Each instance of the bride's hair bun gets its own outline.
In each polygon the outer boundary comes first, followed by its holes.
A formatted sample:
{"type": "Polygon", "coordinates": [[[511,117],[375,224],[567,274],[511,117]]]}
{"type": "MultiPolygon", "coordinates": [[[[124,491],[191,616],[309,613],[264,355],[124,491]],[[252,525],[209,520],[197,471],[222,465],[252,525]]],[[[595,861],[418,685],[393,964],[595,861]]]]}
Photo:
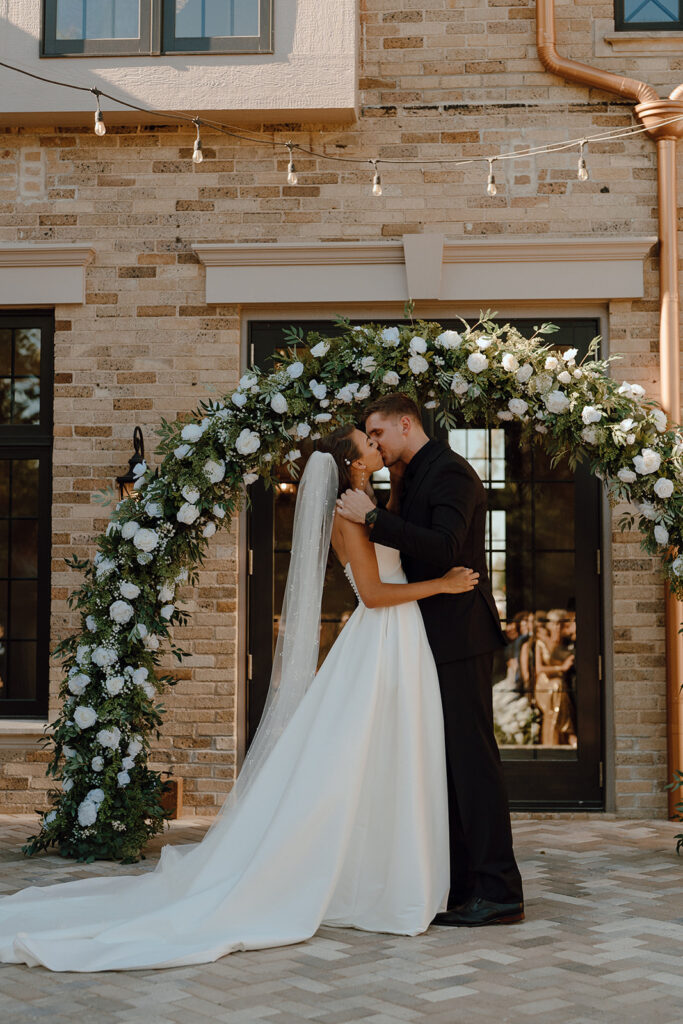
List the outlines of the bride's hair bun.
{"type": "Polygon", "coordinates": [[[316,444],[316,450],[330,454],[334,459],[337,466],[339,480],[338,495],[351,487],[351,476],[350,469],[352,462],[361,456],[351,436],[356,427],[354,423],[338,428],[320,439],[316,444]]]}

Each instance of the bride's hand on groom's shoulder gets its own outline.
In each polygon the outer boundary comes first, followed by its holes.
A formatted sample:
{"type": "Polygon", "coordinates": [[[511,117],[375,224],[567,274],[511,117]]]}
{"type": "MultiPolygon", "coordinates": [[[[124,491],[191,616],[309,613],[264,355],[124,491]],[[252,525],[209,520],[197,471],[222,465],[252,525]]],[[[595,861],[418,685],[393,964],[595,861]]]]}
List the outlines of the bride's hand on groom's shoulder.
{"type": "Polygon", "coordinates": [[[479,574],[471,569],[464,567],[454,567],[447,572],[442,578],[443,588],[443,593],[456,594],[472,591],[478,583],[479,579],[479,574]]]}
{"type": "Polygon", "coordinates": [[[375,504],[371,499],[366,492],[359,489],[354,490],[348,489],[337,499],[337,510],[342,517],[352,522],[361,523],[365,523],[365,516],[368,511],[375,508],[375,504]]]}

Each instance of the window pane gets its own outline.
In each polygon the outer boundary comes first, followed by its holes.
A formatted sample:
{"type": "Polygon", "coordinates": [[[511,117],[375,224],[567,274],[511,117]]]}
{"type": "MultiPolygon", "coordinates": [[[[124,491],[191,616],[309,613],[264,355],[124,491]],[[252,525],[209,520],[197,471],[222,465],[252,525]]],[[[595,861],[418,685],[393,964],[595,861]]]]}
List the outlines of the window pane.
{"type": "Polygon", "coordinates": [[[11,638],[28,639],[35,639],[37,635],[37,583],[33,581],[11,581],[10,586],[10,604],[9,609],[11,638]]]}
{"type": "Polygon", "coordinates": [[[7,519],[0,519],[0,578],[7,577],[9,573],[9,524],[7,519]]]}
{"type": "Polygon", "coordinates": [[[139,10],[139,0],[57,0],[57,21],[56,38],[64,40],[71,39],[93,39],[138,38],[140,17],[139,10]]]}
{"type": "MultiPolygon", "coordinates": [[[[36,698],[36,673],[37,645],[35,641],[27,642],[9,642],[8,647],[8,659],[9,675],[4,696],[11,699],[32,700],[36,698]]],[[[4,692],[0,690],[0,697],[4,692]]]]}
{"type": "Polygon", "coordinates": [[[12,422],[24,424],[38,424],[40,420],[40,381],[38,377],[16,377],[14,381],[14,386],[12,412],[12,422]]]}
{"type": "MultiPolygon", "coordinates": [[[[38,459],[34,460],[11,460],[11,507],[13,516],[38,516],[38,459]]],[[[8,461],[5,465],[10,465],[8,461]]]]}
{"type": "Polygon", "coordinates": [[[176,37],[199,38],[217,36],[226,36],[259,35],[259,4],[258,0],[175,0],[176,20],[176,37]]]}
{"type": "Polygon", "coordinates": [[[11,375],[11,357],[12,331],[9,329],[0,329],[0,375],[11,375]]]}
{"type": "Polygon", "coordinates": [[[11,416],[11,386],[12,382],[10,377],[2,377],[0,380],[0,424],[6,424],[10,422],[11,416]]]}
{"type": "MultiPolygon", "coordinates": [[[[11,569],[10,575],[14,578],[36,578],[38,561],[38,520],[14,520],[12,524],[11,569]]],[[[0,522],[0,541],[2,537],[1,527],[8,524],[0,522]]]]}
{"type": "Polygon", "coordinates": [[[624,0],[624,16],[625,22],[635,24],[639,23],[658,22],[669,23],[678,21],[679,15],[679,0],[624,0]]]}
{"type": "Polygon", "coordinates": [[[15,358],[14,371],[15,375],[31,375],[38,376],[40,372],[41,334],[40,329],[19,329],[15,331],[14,341],[15,347],[15,358]]]}

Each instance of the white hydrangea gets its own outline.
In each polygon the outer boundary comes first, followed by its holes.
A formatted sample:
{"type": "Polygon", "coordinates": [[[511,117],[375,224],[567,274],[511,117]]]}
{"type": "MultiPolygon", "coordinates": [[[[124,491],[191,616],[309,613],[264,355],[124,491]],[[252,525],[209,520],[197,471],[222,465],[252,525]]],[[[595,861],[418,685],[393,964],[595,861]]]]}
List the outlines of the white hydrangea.
{"type": "Polygon", "coordinates": [[[322,357],[327,354],[330,346],[328,342],[322,341],[313,346],[310,350],[310,355],[317,359],[322,357]]]}
{"type": "Polygon", "coordinates": [[[529,363],[524,363],[516,373],[516,379],[520,384],[524,384],[530,379],[533,374],[533,366],[529,363]]]}
{"type": "Polygon", "coordinates": [[[132,605],[126,601],[122,600],[117,600],[110,605],[109,610],[109,616],[115,623],[124,624],[128,622],[134,615],[134,610],[132,605]]]}
{"type": "Polygon", "coordinates": [[[88,827],[96,822],[99,809],[99,806],[91,801],[85,800],[79,805],[77,814],[79,823],[82,827],[88,827]]]}
{"type": "Polygon", "coordinates": [[[460,395],[466,393],[469,387],[469,383],[467,381],[461,374],[456,372],[453,376],[451,384],[451,389],[455,394],[460,395]]]}
{"type": "MultiPolygon", "coordinates": [[[[193,450],[192,446],[188,444],[182,444],[174,449],[174,456],[179,460],[184,458],[188,456],[193,450]]],[[[233,398],[234,401],[234,395],[233,398]]]]}
{"type": "Polygon", "coordinates": [[[115,650],[109,647],[101,646],[97,646],[92,653],[91,659],[99,668],[106,668],[114,664],[118,658],[115,650]]]}
{"type": "Polygon", "coordinates": [[[409,343],[409,349],[412,354],[424,354],[427,350],[427,342],[420,336],[414,336],[409,343]]]}
{"type": "Polygon", "coordinates": [[[437,336],[435,340],[435,345],[444,349],[453,349],[459,347],[462,342],[462,337],[458,332],[451,330],[446,330],[437,336]]]}
{"type": "Polygon", "coordinates": [[[204,431],[201,425],[194,423],[188,423],[182,428],[181,435],[182,440],[186,442],[195,443],[200,440],[204,431]]]}
{"type": "Polygon", "coordinates": [[[134,546],[143,552],[149,553],[155,549],[159,540],[158,534],[155,530],[148,528],[141,528],[136,533],[133,539],[134,546]]]}
{"type": "Polygon", "coordinates": [[[120,730],[115,726],[108,729],[100,729],[96,735],[97,742],[103,747],[111,749],[117,749],[120,743],[121,735],[120,730]]]}
{"type": "Polygon", "coordinates": [[[633,471],[625,468],[620,468],[617,475],[620,480],[625,483],[631,483],[635,482],[637,478],[637,474],[633,471]]]}
{"type": "Polygon", "coordinates": [[[658,497],[665,500],[672,496],[674,489],[674,485],[671,480],[663,477],[660,477],[656,482],[654,486],[654,490],[658,497]]]}
{"type": "Polygon", "coordinates": [[[385,373],[382,379],[383,383],[387,384],[389,386],[394,387],[398,385],[400,381],[399,375],[395,371],[391,370],[385,373]]]}
{"type": "Polygon", "coordinates": [[[208,460],[203,467],[203,472],[210,482],[214,484],[223,480],[225,476],[225,464],[223,460],[219,462],[212,460],[208,460]]]}
{"type": "Polygon", "coordinates": [[[94,708],[86,705],[78,705],[74,711],[73,718],[77,726],[81,729],[85,729],[91,727],[97,720],[97,713],[94,708]]]}
{"type": "MultiPolygon", "coordinates": [[[[212,537],[216,532],[217,528],[215,523],[209,521],[204,527],[202,531],[203,537],[208,538],[212,537]]],[[[245,474],[245,476],[254,476],[254,474],[245,474]]]]}
{"type": "Polygon", "coordinates": [[[238,453],[243,456],[250,455],[257,451],[261,443],[259,435],[254,431],[245,427],[235,441],[235,447],[238,453]]]}
{"type": "Polygon", "coordinates": [[[400,339],[399,331],[397,327],[389,327],[382,330],[380,336],[381,343],[386,347],[397,347],[399,343],[400,339]]]}
{"type": "Polygon", "coordinates": [[[92,770],[98,772],[103,770],[104,766],[104,758],[98,755],[92,758],[91,762],[91,766],[92,770]]]}
{"type": "Polygon", "coordinates": [[[528,403],[520,398],[511,398],[508,403],[508,407],[511,413],[515,416],[522,416],[528,411],[528,403]]]}
{"type": "Polygon", "coordinates": [[[179,522],[191,525],[199,516],[200,512],[197,506],[186,501],[177,512],[176,518],[179,522]]]}
{"type": "Polygon", "coordinates": [[[299,361],[295,361],[287,367],[286,371],[289,377],[293,380],[297,379],[302,376],[304,371],[304,367],[303,363],[299,361]]]}
{"type": "Polygon", "coordinates": [[[105,679],[105,688],[111,696],[114,696],[121,692],[125,683],[124,676],[118,675],[116,676],[110,676],[105,679]]]}
{"type": "Polygon", "coordinates": [[[544,400],[548,411],[555,414],[563,414],[569,407],[570,403],[568,397],[561,390],[554,390],[547,394],[544,400]]]}
{"type": "Polygon", "coordinates": [[[122,596],[123,597],[130,600],[137,598],[140,593],[140,587],[131,581],[123,580],[119,585],[119,591],[122,596]]]}
{"type": "Polygon", "coordinates": [[[503,369],[507,372],[517,372],[519,368],[519,363],[517,357],[512,353],[504,353],[501,362],[503,369]]]}
{"type": "Polygon", "coordinates": [[[487,357],[481,352],[473,352],[468,356],[467,365],[471,372],[478,374],[486,369],[489,364],[487,357]]]}
{"type": "Polygon", "coordinates": [[[68,688],[71,693],[75,695],[79,695],[83,693],[90,681],[89,677],[83,673],[77,673],[69,678],[68,683],[68,688]]]}
{"type": "Polygon", "coordinates": [[[587,425],[600,422],[602,418],[602,411],[591,405],[586,405],[582,411],[582,421],[587,425]]]}
{"type": "Polygon", "coordinates": [[[633,462],[637,473],[641,475],[646,475],[655,472],[659,469],[661,462],[661,457],[659,453],[649,448],[644,448],[641,453],[633,458],[633,462]]]}
{"type": "Polygon", "coordinates": [[[669,539],[669,533],[667,529],[661,524],[657,524],[654,528],[654,537],[658,544],[663,545],[667,544],[669,539]]]}
{"type": "Polygon", "coordinates": [[[422,355],[414,354],[409,359],[408,364],[412,373],[416,375],[426,372],[429,367],[427,360],[422,355]]]}
{"type": "Polygon", "coordinates": [[[319,400],[324,399],[327,393],[327,385],[314,379],[310,381],[309,387],[314,397],[319,400]]]}

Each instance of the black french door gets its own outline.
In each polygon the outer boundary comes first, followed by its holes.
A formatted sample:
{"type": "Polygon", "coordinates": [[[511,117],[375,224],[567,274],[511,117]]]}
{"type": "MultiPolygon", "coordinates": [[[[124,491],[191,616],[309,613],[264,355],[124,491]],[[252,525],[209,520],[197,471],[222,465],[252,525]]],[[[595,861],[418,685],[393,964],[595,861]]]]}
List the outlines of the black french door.
{"type": "MultiPolygon", "coordinates": [[[[487,558],[496,603],[510,642],[495,662],[493,694],[494,718],[512,809],[525,810],[599,809],[603,808],[600,558],[600,483],[582,466],[573,473],[565,462],[554,467],[540,447],[522,444],[514,422],[490,428],[462,423],[448,433],[425,415],[425,428],[470,460],[487,487],[489,500],[487,558]]],[[[250,740],[258,724],[269,683],[273,649],[287,570],[297,485],[284,470],[278,483],[270,492],[259,481],[252,488],[248,525],[249,564],[248,597],[247,735],[250,740]]],[[[321,624],[321,661],[355,606],[355,597],[333,556],[328,565],[321,624]]],[[[290,322],[256,321],[249,324],[249,362],[264,368],[283,343],[282,330],[290,322]]],[[[600,326],[592,319],[562,319],[552,341],[558,349],[578,348],[580,360],[600,326]]],[[[334,324],[302,320],[302,329],[335,332],[334,324]]],[[[381,473],[374,479],[381,502],[387,485],[381,473]]],[[[532,321],[514,321],[524,334],[533,330],[532,321]]],[[[459,325],[443,321],[445,328],[459,325]]]]}

